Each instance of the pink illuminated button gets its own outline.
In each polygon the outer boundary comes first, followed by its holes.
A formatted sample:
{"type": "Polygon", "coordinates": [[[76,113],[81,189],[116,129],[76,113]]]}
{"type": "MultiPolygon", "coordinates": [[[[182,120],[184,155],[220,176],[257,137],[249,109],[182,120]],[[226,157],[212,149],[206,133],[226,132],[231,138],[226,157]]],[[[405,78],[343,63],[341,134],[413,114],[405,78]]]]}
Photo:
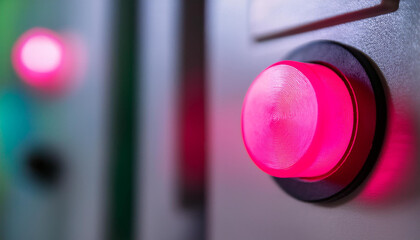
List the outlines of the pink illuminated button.
{"type": "Polygon", "coordinates": [[[247,150],[254,163],[265,172],[276,177],[286,178],[295,177],[316,178],[334,171],[342,162],[350,145],[355,121],[355,114],[350,91],[344,80],[328,67],[322,65],[289,61],[282,61],[272,65],[259,74],[248,90],[243,104],[242,115],[242,135],[247,150]]]}
{"type": "Polygon", "coordinates": [[[69,77],[71,60],[70,53],[65,42],[60,35],[48,29],[42,28],[33,28],[23,34],[17,41],[14,46],[12,54],[12,62],[16,72],[25,83],[33,87],[44,90],[55,90],[64,86],[69,77]]]}

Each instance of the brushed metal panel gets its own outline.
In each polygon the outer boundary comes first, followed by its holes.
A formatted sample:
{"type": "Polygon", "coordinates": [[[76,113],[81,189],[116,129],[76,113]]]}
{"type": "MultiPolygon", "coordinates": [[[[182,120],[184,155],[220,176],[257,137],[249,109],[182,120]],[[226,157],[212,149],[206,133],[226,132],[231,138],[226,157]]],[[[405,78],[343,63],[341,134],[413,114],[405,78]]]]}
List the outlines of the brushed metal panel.
{"type": "Polygon", "coordinates": [[[208,3],[207,21],[208,35],[209,123],[209,165],[208,234],[209,239],[385,239],[416,239],[420,234],[418,223],[420,215],[420,191],[418,126],[420,125],[420,93],[420,56],[420,4],[414,0],[404,0],[400,2],[399,9],[392,13],[292,36],[257,43],[249,33],[247,5],[241,0],[215,0],[208,3]],[[261,70],[284,57],[292,50],[306,43],[322,39],[335,40],[362,50],[376,62],[387,81],[390,116],[385,144],[378,163],[366,184],[345,201],[332,205],[319,205],[300,202],[290,197],[277,187],[271,178],[256,168],[248,156],[242,142],[240,128],[240,119],[242,102],[248,87],[261,70]]]}

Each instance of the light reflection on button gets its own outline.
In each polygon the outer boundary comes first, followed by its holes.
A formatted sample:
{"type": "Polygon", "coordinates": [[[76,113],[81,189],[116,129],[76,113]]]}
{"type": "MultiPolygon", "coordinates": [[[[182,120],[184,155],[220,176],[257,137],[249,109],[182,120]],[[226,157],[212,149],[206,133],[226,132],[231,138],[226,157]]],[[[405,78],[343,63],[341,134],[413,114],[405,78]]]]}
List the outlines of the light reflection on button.
{"type": "Polygon", "coordinates": [[[329,173],[339,166],[346,152],[350,146],[353,131],[355,123],[354,108],[350,91],[344,80],[331,69],[323,65],[288,61],[283,61],[272,65],[266,69],[257,77],[249,88],[243,104],[242,117],[242,131],[244,143],[251,158],[260,169],[272,176],[283,178],[297,177],[308,178],[315,178],[329,173]]]}

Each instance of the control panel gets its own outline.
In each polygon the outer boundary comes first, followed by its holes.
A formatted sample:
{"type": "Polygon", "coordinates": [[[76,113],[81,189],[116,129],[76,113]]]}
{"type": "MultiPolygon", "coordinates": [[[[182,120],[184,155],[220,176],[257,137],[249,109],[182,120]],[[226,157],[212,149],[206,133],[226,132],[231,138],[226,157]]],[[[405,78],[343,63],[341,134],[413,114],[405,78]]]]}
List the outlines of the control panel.
{"type": "Polygon", "coordinates": [[[415,239],[419,232],[415,222],[420,215],[419,203],[417,135],[419,95],[416,90],[419,86],[419,33],[416,29],[420,16],[420,9],[415,1],[281,1],[266,1],[243,2],[239,1],[211,1],[208,5],[208,35],[209,127],[209,166],[208,232],[211,239],[415,239]]]}

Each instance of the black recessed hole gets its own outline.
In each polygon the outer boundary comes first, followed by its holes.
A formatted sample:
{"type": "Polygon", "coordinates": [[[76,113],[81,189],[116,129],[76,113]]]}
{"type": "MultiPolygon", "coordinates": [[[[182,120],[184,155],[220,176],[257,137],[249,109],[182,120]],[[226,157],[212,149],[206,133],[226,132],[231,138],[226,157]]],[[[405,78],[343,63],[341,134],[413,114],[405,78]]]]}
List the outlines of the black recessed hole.
{"type": "Polygon", "coordinates": [[[26,166],[29,175],[31,179],[36,181],[41,184],[47,186],[54,186],[60,182],[62,175],[62,163],[61,159],[59,155],[56,151],[51,148],[45,147],[38,147],[29,151],[26,161],[26,166]]]}

